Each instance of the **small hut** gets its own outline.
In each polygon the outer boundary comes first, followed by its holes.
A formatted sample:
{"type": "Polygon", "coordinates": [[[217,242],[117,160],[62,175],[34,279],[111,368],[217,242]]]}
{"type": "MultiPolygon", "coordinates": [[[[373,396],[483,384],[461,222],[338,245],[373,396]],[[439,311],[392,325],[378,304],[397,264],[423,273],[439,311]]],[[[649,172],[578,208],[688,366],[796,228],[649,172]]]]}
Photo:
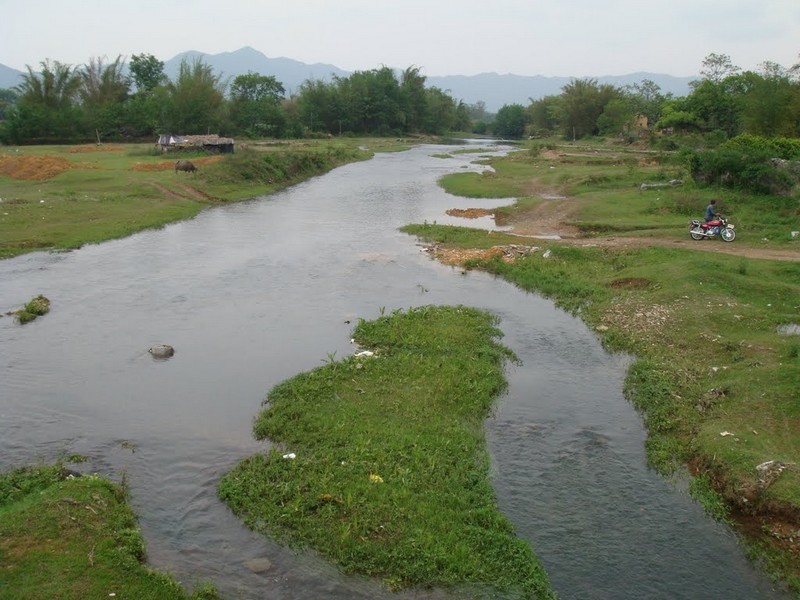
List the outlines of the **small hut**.
{"type": "Polygon", "coordinates": [[[234,140],[230,138],[221,137],[215,134],[203,135],[183,135],[161,134],[156,144],[162,153],[186,150],[196,151],[200,150],[211,153],[234,153],[234,140]]]}

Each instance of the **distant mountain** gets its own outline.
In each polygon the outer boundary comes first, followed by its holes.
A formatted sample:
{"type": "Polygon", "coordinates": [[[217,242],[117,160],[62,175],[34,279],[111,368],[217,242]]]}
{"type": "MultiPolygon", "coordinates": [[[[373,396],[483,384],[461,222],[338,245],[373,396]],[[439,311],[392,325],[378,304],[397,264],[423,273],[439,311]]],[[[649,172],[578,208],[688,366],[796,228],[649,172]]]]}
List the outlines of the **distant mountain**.
{"type": "Polygon", "coordinates": [[[211,55],[196,51],[183,52],[165,62],[164,73],[173,80],[179,71],[180,64],[184,59],[190,62],[199,59],[213,68],[216,74],[222,74],[223,80],[232,79],[236,76],[250,72],[273,76],[282,84],[288,94],[298,91],[299,86],[307,80],[312,79],[331,82],[333,75],[346,77],[351,74],[333,65],[325,64],[308,64],[287,58],[269,58],[262,53],[250,47],[244,47],[236,51],[211,55]]]}
{"type": "Polygon", "coordinates": [[[0,89],[8,89],[13,88],[21,83],[20,76],[24,74],[22,72],[7,66],[0,64],[0,89]]]}

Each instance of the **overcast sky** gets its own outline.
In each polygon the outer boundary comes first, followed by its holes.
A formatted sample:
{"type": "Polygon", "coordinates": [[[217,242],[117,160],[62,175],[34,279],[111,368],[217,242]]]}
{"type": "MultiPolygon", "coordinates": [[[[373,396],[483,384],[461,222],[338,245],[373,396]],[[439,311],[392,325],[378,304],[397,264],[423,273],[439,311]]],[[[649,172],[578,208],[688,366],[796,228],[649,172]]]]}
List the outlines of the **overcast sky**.
{"type": "Polygon", "coordinates": [[[625,74],[643,71],[681,76],[698,75],[703,58],[711,53],[728,55],[734,64],[753,71],[766,60],[788,67],[800,61],[800,0],[243,0],[0,0],[0,63],[23,71],[47,58],[74,65],[86,63],[90,58],[149,53],[164,61],[187,49],[214,54],[250,46],[272,58],[284,56],[307,63],[328,63],[349,71],[374,69],[382,65],[398,68],[418,66],[426,76],[490,73],[581,77],[625,74]]]}

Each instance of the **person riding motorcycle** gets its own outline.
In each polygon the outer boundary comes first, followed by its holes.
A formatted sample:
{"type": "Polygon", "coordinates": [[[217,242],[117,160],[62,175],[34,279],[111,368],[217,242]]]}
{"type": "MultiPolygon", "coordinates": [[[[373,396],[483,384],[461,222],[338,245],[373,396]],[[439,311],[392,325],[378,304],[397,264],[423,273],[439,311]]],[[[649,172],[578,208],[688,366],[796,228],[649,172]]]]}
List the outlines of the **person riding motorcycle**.
{"type": "MultiPolygon", "coordinates": [[[[706,209],[705,214],[705,219],[706,223],[713,221],[718,219],[720,217],[716,211],[716,200],[712,199],[706,209]]],[[[719,226],[714,228],[714,233],[717,234],[719,233],[719,226]]]]}

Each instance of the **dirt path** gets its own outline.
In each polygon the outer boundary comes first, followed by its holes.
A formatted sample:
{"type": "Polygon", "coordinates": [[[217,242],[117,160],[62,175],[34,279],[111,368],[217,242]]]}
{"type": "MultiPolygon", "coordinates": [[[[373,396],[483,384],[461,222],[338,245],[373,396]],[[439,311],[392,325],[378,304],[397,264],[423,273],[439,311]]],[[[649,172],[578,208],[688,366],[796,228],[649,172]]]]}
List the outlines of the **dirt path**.
{"type": "MultiPolygon", "coordinates": [[[[687,233],[685,239],[651,238],[620,236],[590,237],[581,237],[578,229],[569,224],[580,209],[576,200],[551,194],[550,198],[524,211],[520,211],[508,218],[496,219],[497,225],[511,227],[511,233],[521,236],[560,236],[559,243],[587,247],[611,247],[634,248],[650,246],[657,246],[723,253],[751,258],[790,261],[800,261],[800,249],[756,248],[745,246],[736,242],[726,243],[718,239],[712,239],[696,241],[689,238],[687,233]]],[[[547,198],[547,193],[537,189],[536,193],[547,198]]]]}

